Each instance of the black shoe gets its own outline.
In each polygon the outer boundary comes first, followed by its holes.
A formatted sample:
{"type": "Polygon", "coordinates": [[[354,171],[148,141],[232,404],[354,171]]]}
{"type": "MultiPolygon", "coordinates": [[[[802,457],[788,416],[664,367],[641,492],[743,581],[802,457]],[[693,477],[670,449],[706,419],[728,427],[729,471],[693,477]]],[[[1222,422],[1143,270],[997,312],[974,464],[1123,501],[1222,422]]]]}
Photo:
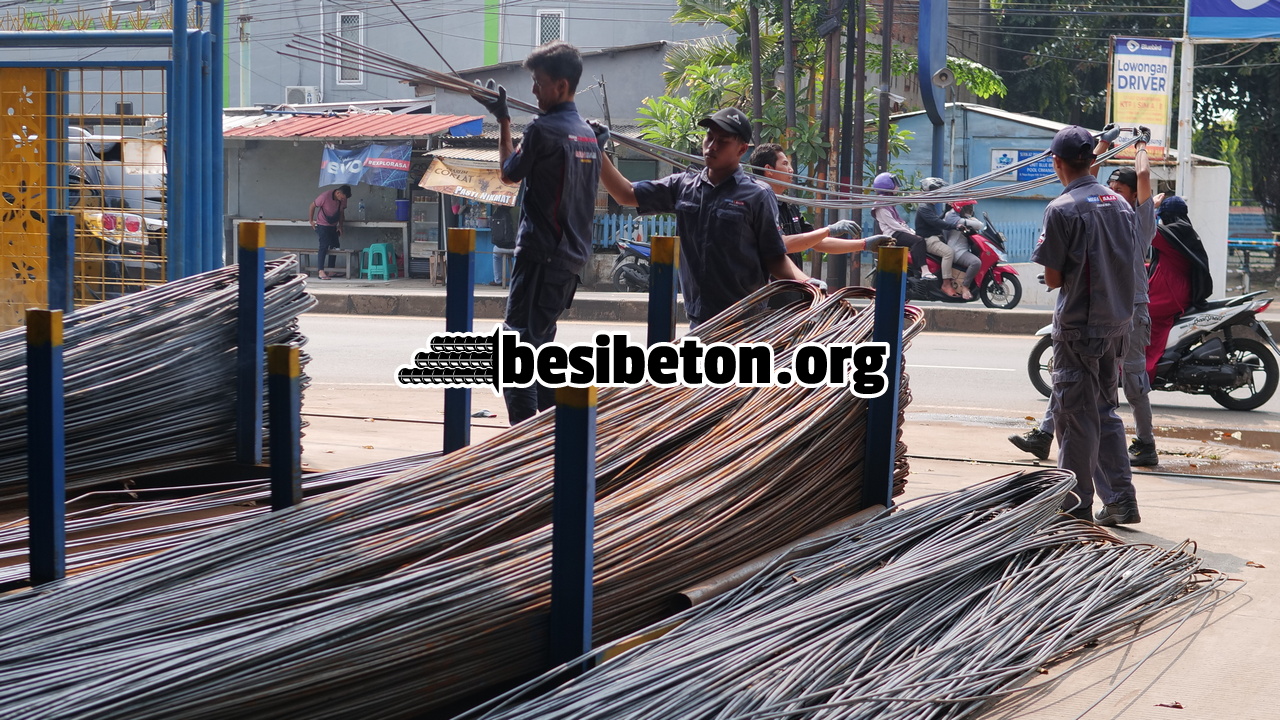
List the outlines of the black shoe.
{"type": "Polygon", "coordinates": [[[1088,521],[1093,521],[1091,506],[1081,506],[1068,511],[1062,511],[1066,514],[1076,519],[1088,521]]]}
{"type": "Polygon", "coordinates": [[[1158,456],[1154,442],[1145,442],[1135,438],[1129,447],[1128,452],[1131,466],[1138,466],[1142,467],[1155,466],[1159,463],[1158,456]]]}
{"type": "Polygon", "coordinates": [[[1029,453],[1041,460],[1047,460],[1053,439],[1053,435],[1042,431],[1038,428],[1034,428],[1023,434],[1008,435],[1008,440],[1019,449],[1029,453]]]}
{"type": "Polygon", "coordinates": [[[1136,524],[1141,522],[1141,517],[1135,500],[1123,500],[1116,503],[1105,504],[1102,510],[1097,513],[1093,520],[1100,526],[1109,527],[1122,524],[1136,524]]]}

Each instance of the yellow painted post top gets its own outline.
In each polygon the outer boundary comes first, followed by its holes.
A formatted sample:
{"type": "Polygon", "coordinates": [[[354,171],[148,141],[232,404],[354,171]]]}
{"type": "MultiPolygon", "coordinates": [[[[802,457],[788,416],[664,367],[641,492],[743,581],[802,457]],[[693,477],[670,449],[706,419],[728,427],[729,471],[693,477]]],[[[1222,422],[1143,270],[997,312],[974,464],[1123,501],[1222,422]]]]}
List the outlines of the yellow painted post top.
{"type": "Polygon", "coordinates": [[[597,387],[591,386],[586,388],[562,387],[555,389],[555,400],[558,405],[564,405],[571,408],[586,409],[597,407],[597,387]]]}
{"type": "Polygon", "coordinates": [[[450,228],[447,232],[447,248],[449,253],[460,254],[469,254],[475,252],[476,242],[476,233],[475,229],[469,228],[450,228]]]}
{"type": "Polygon", "coordinates": [[[63,343],[63,327],[62,310],[39,309],[31,308],[26,311],[26,333],[28,347],[60,347],[63,343]]]}
{"type": "Polygon", "coordinates": [[[679,255],[679,238],[674,236],[651,236],[651,262],[655,264],[668,264],[674,267],[678,267],[679,255]]]}
{"type": "Polygon", "coordinates": [[[250,250],[256,250],[265,248],[266,240],[266,223],[258,222],[245,222],[240,224],[239,228],[238,245],[241,249],[250,250]]]}
{"type": "Polygon", "coordinates": [[[878,271],[899,274],[906,274],[908,265],[908,249],[904,247],[885,247],[883,246],[878,249],[878,271]]]}
{"type": "Polygon", "coordinates": [[[271,345],[267,347],[268,371],[270,375],[283,376],[293,379],[300,377],[300,350],[297,346],[287,345],[271,345]]]}

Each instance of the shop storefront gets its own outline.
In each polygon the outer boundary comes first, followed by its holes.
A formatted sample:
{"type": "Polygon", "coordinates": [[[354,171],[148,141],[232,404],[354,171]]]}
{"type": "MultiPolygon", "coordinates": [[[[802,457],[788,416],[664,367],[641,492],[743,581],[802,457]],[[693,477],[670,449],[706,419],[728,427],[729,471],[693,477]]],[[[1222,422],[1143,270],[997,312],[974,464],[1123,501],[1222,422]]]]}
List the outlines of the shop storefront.
{"type": "Polygon", "coordinates": [[[517,200],[520,186],[502,182],[497,151],[492,149],[444,148],[430,152],[431,162],[415,189],[413,200],[413,222],[410,270],[426,267],[423,261],[444,247],[448,228],[467,228],[476,230],[476,284],[502,284],[504,266],[508,273],[518,219],[517,200]]]}

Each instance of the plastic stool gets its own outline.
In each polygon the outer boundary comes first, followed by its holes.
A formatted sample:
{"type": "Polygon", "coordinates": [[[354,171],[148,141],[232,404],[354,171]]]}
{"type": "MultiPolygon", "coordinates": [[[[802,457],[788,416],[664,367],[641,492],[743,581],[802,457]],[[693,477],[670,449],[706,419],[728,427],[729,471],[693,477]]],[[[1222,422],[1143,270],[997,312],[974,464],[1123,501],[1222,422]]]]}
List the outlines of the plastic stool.
{"type": "Polygon", "coordinates": [[[376,279],[389,280],[392,272],[390,259],[394,250],[393,246],[389,243],[375,243],[362,251],[362,256],[364,269],[360,274],[367,279],[376,279]]]}

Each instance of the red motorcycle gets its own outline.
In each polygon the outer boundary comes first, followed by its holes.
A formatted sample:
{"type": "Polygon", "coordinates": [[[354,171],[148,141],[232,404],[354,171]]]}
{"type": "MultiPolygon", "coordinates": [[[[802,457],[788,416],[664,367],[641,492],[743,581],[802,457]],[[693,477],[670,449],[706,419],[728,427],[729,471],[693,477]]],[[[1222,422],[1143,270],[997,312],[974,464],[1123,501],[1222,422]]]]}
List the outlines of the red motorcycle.
{"type": "MultiPolygon", "coordinates": [[[[1022,295],[1022,287],[1016,269],[1007,264],[1007,259],[1004,236],[996,230],[986,213],[983,213],[985,228],[980,232],[967,232],[971,252],[979,258],[981,266],[969,290],[975,298],[979,298],[987,307],[997,309],[1012,309],[1019,303],[1022,295]]],[[[911,300],[924,300],[954,303],[972,302],[957,295],[953,296],[942,292],[940,279],[925,279],[912,277],[908,279],[907,296],[911,300]]],[[[926,262],[931,273],[941,276],[941,259],[929,253],[926,262]]]]}

